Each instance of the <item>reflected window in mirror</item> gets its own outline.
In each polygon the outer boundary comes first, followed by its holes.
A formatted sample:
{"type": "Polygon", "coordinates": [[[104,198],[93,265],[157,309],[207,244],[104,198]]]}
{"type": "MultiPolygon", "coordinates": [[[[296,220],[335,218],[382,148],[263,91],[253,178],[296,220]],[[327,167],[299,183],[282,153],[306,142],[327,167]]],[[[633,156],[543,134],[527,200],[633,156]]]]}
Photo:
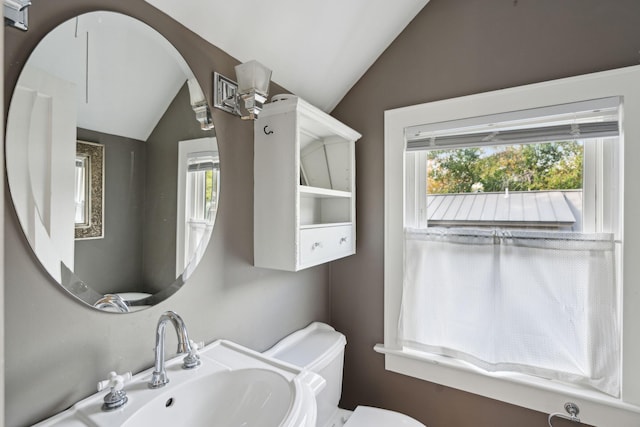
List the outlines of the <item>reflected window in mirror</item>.
{"type": "Polygon", "coordinates": [[[178,151],[178,185],[176,239],[177,244],[176,259],[176,276],[184,272],[187,278],[192,270],[187,267],[191,264],[196,265],[203,255],[212,231],[217,211],[220,186],[220,176],[219,157],[215,137],[209,137],[180,141],[178,151]]]}
{"type": "Polygon", "coordinates": [[[216,203],[216,199],[218,191],[218,185],[219,163],[217,158],[212,153],[207,155],[190,158],[187,177],[187,195],[188,217],[190,222],[194,223],[211,224],[217,208],[216,203]]]}
{"type": "Polygon", "coordinates": [[[204,237],[209,235],[213,227],[217,206],[217,196],[219,189],[219,164],[218,157],[212,152],[207,153],[198,153],[189,157],[188,162],[186,197],[186,221],[187,219],[185,238],[185,265],[198,252],[204,237]]]}

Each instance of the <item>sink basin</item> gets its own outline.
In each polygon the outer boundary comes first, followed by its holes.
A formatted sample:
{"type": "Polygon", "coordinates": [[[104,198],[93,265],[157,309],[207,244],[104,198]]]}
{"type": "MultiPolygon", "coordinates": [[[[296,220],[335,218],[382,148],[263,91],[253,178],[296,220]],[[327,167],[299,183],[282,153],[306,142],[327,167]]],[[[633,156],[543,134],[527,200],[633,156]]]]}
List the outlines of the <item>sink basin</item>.
{"type": "Polygon", "coordinates": [[[205,347],[200,354],[202,363],[196,369],[182,370],[182,354],[166,362],[166,369],[169,383],[160,389],[150,389],[148,385],[153,368],[137,374],[124,387],[129,401],[120,408],[110,411],[101,410],[105,391],[93,395],[77,403],[69,409],[33,427],[149,427],[182,426],[197,427],[202,426],[231,427],[316,427],[316,404],[315,397],[325,385],[324,379],[316,374],[274,359],[229,341],[219,340],[205,347]]]}
{"type": "Polygon", "coordinates": [[[162,425],[183,426],[198,426],[213,425],[221,427],[233,427],[237,426],[250,427],[277,426],[285,419],[293,402],[294,390],[290,382],[279,373],[266,369],[255,368],[213,373],[181,386],[167,389],[134,414],[124,423],[122,427],[154,427],[162,425]]]}

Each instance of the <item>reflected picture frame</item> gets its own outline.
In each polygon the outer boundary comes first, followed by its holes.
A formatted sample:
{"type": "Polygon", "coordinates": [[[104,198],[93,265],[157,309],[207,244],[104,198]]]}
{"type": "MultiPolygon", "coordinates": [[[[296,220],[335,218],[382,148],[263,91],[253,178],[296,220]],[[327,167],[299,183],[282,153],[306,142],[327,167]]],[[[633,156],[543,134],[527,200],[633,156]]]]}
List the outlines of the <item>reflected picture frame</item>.
{"type": "Polygon", "coordinates": [[[76,145],[76,185],[74,190],[76,207],[75,230],[75,239],[99,239],[104,237],[104,224],[103,220],[104,208],[104,144],[77,140],[76,145]]]}

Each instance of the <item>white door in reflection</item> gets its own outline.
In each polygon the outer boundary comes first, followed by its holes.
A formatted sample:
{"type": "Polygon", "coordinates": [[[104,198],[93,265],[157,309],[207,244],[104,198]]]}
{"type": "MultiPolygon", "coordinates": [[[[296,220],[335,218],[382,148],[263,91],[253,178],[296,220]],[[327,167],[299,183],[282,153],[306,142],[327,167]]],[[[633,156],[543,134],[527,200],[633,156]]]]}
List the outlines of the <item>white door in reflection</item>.
{"type": "Polygon", "coordinates": [[[29,243],[47,271],[57,280],[61,281],[62,265],[73,272],[74,260],[74,170],[76,135],[76,88],[74,84],[52,75],[36,67],[25,66],[15,90],[9,115],[6,137],[6,157],[11,160],[7,165],[7,173],[16,212],[29,243]]]}
{"type": "Polygon", "coordinates": [[[202,257],[212,231],[216,215],[219,189],[219,160],[215,138],[203,138],[179,142],[177,240],[176,276],[183,272],[183,280],[187,279],[192,269],[202,257]]]}

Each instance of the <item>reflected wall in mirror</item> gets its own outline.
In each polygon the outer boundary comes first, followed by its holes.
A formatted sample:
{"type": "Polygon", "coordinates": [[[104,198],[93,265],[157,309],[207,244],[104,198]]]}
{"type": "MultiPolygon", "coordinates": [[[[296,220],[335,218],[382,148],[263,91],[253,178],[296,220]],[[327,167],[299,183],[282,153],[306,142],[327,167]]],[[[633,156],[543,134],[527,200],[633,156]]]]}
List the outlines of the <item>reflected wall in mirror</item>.
{"type": "Polygon", "coordinates": [[[55,280],[83,302],[110,311],[134,310],[152,305],[170,296],[183,285],[202,257],[211,236],[217,210],[220,184],[218,152],[214,130],[202,130],[192,108],[193,100],[204,100],[203,94],[186,62],[167,40],[146,24],[122,14],[101,11],[84,14],[59,25],[40,42],[27,61],[13,93],[7,121],[6,152],[8,182],[14,206],[26,238],[42,265],[55,280]],[[79,147],[103,147],[103,161],[76,150],[76,142],[79,147]],[[100,230],[76,239],[78,228],[89,230],[98,220],[102,216],[100,230]],[[102,195],[97,190],[99,177],[102,181],[102,195]]]}

